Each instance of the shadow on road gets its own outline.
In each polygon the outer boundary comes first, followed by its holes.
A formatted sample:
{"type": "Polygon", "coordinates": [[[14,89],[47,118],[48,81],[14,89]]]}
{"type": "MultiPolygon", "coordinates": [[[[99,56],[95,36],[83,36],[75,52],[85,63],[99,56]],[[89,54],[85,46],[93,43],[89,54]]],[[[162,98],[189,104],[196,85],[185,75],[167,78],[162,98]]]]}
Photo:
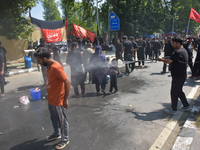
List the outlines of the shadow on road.
{"type": "Polygon", "coordinates": [[[9,150],[54,150],[55,145],[44,145],[48,143],[44,140],[39,141],[36,139],[32,139],[34,140],[29,140],[13,147],[9,150]]]}
{"type": "MultiPolygon", "coordinates": [[[[159,120],[165,118],[170,118],[168,119],[172,118],[167,114],[164,112],[164,109],[160,109],[160,110],[153,111],[153,112],[146,113],[142,113],[134,112],[133,110],[132,114],[136,115],[135,116],[134,118],[145,121],[150,121],[159,120]]],[[[162,104],[165,108],[169,108],[170,107],[170,103],[162,103],[162,104]]]]}

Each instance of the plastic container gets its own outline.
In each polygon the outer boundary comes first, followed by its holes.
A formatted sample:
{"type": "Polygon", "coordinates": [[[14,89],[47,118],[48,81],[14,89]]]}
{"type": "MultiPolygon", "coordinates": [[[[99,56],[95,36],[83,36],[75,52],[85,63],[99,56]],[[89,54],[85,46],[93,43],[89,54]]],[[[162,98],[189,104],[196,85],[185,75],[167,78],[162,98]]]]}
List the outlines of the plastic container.
{"type": "Polygon", "coordinates": [[[31,68],[32,64],[32,59],[30,58],[26,55],[25,56],[25,67],[27,68],[31,68]]]}
{"type": "Polygon", "coordinates": [[[36,89],[32,89],[31,91],[30,89],[30,94],[33,100],[36,101],[41,99],[41,90],[37,91],[33,91],[36,89]]]}

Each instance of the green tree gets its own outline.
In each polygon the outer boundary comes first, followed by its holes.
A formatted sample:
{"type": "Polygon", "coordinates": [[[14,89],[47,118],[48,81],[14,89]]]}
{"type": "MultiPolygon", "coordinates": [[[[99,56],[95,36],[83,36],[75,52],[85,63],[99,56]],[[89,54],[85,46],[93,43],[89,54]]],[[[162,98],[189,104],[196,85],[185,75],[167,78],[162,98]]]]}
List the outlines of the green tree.
{"type": "Polygon", "coordinates": [[[72,23],[74,23],[90,31],[97,31],[97,25],[95,21],[96,21],[95,14],[95,8],[93,8],[91,4],[91,7],[89,3],[85,4],[86,2],[84,3],[84,0],[83,1],[83,2],[77,2],[65,1],[63,0],[61,4],[61,8],[63,12],[63,19],[65,16],[65,8],[67,11],[67,21],[69,33],[69,37],[72,37],[72,23]]]}
{"type": "MultiPolygon", "coordinates": [[[[187,28],[188,24],[188,22],[190,14],[191,7],[193,7],[199,14],[200,12],[200,4],[199,0],[177,0],[178,2],[178,3],[176,7],[177,8],[179,9],[176,9],[175,25],[174,30],[175,28],[175,32],[184,34],[187,28]]],[[[196,29],[200,24],[193,20],[190,20],[189,32],[190,30],[189,34],[196,34],[196,29]]]]}
{"type": "Polygon", "coordinates": [[[28,10],[29,10],[36,5],[37,0],[1,0],[0,9],[0,36],[4,36],[8,39],[28,39],[29,34],[33,31],[33,25],[30,24],[30,21],[24,17],[28,10]]]}
{"type": "Polygon", "coordinates": [[[60,13],[58,9],[58,4],[54,1],[56,0],[40,0],[44,9],[43,16],[44,14],[43,18],[46,20],[50,21],[61,20],[60,13]]]}

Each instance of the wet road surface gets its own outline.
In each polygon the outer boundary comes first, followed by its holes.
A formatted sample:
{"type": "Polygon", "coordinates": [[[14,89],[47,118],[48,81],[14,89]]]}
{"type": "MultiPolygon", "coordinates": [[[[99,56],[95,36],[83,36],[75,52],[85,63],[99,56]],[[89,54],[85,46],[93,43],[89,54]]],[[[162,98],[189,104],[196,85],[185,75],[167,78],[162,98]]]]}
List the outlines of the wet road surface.
{"type": "MultiPolygon", "coordinates": [[[[86,85],[86,96],[82,98],[70,98],[69,101],[70,107],[68,110],[69,132],[69,144],[64,150],[145,150],[149,149],[167,123],[171,116],[164,113],[163,109],[170,106],[170,89],[171,79],[170,74],[160,74],[163,65],[162,63],[146,62],[147,67],[143,69],[137,67],[131,75],[122,78],[118,78],[118,87],[120,92],[111,95],[103,96],[105,95],[96,96],[95,87],[94,85],[86,85]],[[130,108],[134,110],[131,112],[127,112],[124,110],[130,108]]],[[[5,87],[6,97],[0,100],[0,132],[4,132],[0,137],[0,149],[9,150],[52,150],[59,141],[54,141],[49,143],[45,142],[44,138],[52,133],[52,128],[47,105],[47,100],[32,101],[29,90],[39,86],[39,81],[41,77],[37,71],[33,73],[13,76],[7,79],[11,82],[5,87]],[[19,104],[19,98],[24,95],[28,95],[31,102],[26,105],[19,104]],[[14,106],[19,106],[18,108],[14,108],[14,106]]],[[[188,79],[185,84],[184,89],[186,96],[194,86],[194,80],[188,79]]],[[[69,67],[65,66],[65,70],[69,78],[69,67]]],[[[108,91],[110,86],[108,83],[105,91],[108,91]]],[[[71,89],[70,97],[73,94],[73,89],[71,89]]],[[[120,69],[124,72],[124,67],[120,69]]],[[[44,89],[42,94],[46,94],[44,89]]]]}

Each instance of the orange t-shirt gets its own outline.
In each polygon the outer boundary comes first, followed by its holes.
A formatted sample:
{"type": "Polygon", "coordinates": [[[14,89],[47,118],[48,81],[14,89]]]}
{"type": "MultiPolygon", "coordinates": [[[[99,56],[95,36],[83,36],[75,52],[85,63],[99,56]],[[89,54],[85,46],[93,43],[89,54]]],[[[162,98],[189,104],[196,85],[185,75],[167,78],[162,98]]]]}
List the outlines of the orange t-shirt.
{"type": "Polygon", "coordinates": [[[49,67],[47,67],[46,74],[47,79],[46,80],[46,85],[48,96],[48,100],[49,104],[55,106],[59,106],[63,105],[63,103],[65,92],[65,86],[64,82],[66,79],[69,80],[67,76],[64,71],[63,67],[56,61],[54,61],[52,65],[49,67]]]}

